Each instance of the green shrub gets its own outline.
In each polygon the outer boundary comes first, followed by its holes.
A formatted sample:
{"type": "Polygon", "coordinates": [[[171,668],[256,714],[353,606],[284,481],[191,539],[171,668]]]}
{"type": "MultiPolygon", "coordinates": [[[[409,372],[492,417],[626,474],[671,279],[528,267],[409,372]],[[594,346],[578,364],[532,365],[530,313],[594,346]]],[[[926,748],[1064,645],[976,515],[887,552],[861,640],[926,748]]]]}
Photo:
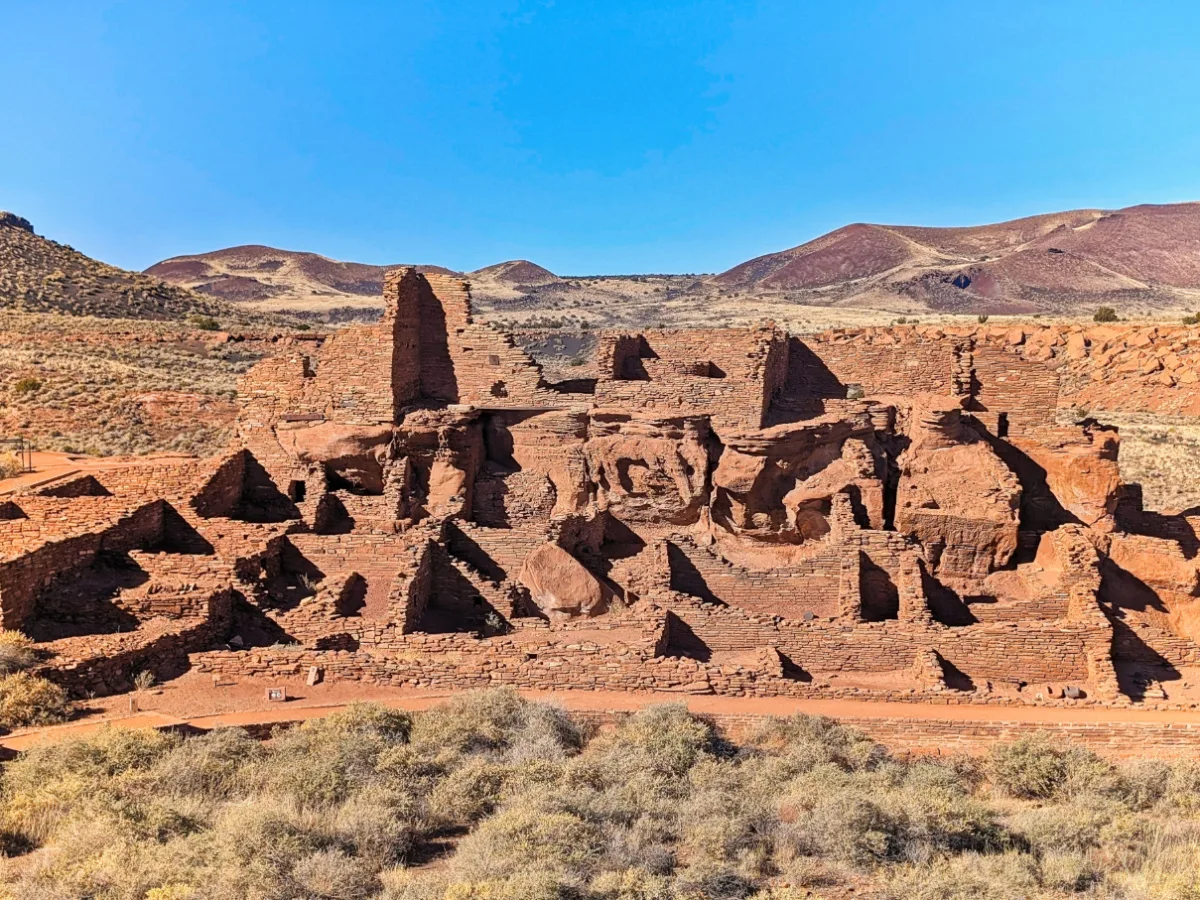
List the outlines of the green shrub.
{"type": "Polygon", "coordinates": [[[216,331],[220,330],[220,325],[218,321],[211,317],[202,315],[190,315],[187,320],[196,328],[205,331],[216,331]]]}
{"type": "Polygon", "coordinates": [[[1094,314],[1093,320],[1098,323],[1110,323],[1120,321],[1116,311],[1112,307],[1102,306],[1097,309],[1094,314]]]}
{"type": "Polygon", "coordinates": [[[12,392],[18,396],[22,396],[38,392],[43,387],[43,382],[39,379],[33,376],[24,376],[16,381],[12,388],[12,392]]]}
{"type": "Polygon", "coordinates": [[[65,691],[59,686],[45,679],[22,671],[0,677],[0,727],[9,729],[35,725],[45,725],[65,721],[69,714],[70,708],[65,691]]]}
{"type": "Polygon", "coordinates": [[[977,322],[980,324],[984,324],[988,321],[989,317],[987,314],[979,314],[977,317],[977,322]]]}

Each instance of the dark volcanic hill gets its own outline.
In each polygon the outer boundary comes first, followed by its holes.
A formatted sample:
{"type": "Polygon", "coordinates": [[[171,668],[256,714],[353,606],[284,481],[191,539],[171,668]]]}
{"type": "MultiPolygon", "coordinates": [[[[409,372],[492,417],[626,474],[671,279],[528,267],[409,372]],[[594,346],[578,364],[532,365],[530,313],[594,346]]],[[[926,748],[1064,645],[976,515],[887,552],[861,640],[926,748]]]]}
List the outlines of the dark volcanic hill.
{"type": "MultiPolygon", "coordinates": [[[[258,245],[244,245],[201,254],[173,257],[151,266],[145,273],[192,290],[234,302],[253,302],[265,308],[304,310],[319,310],[342,306],[379,306],[385,272],[397,266],[380,266],[334,260],[314,253],[289,251],[258,245]]],[[[418,271],[448,273],[444,267],[418,265],[418,271]]]]}
{"type": "Polygon", "coordinates": [[[176,319],[191,315],[225,317],[233,312],[227,304],[166,283],[154,277],[117,268],[95,260],[70,247],[37,235],[28,221],[12,213],[0,212],[0,308],[37,312],[50,312],[111,318],[176,319]]]}
{"type": "Polygon", "coordinates": [[[559,277],[545,268],[527,260],[513,260],[492,265],[470,273],[473,281],[480,282],[490,281],[513,286],[521,285],[540,286],[560,282],[559,277]]]}
{"type": "Polygon", "coordinates": [[[1030,217],[992,225],[957,228],[937,228],[859,224],[846,226],[795,248],[755,258],[714,277],[721,287],[758,294],[787,293],[797,302],[827,305],[864,305],[891,297],[909,300],[929,309],[951,312],[1082,312],[1106,301],[1127,308],[1161,308],[1187,305],[1197,299],[1188,292],[1200,290],[1200,203],[1144,205],[1114,211],[1080,210],[1030,217]]]}

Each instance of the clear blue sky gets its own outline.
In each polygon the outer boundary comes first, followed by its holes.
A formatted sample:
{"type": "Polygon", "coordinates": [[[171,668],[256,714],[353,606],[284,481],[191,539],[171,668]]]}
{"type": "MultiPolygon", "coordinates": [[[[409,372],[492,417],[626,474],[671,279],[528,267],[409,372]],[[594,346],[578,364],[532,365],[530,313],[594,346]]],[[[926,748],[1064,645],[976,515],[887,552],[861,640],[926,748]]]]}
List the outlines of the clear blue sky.
{"type": "Polygon", "coordinates": [[[702,0],[571,2],[409,2],[232,0],[0,0],[0,206],[30,217],[38,231],[119,266],[142,268],[162,258],[242,243],[263,243],[365,262],[424,262],[469,269],[520,256],[566,274],[717,271],[752,256],[788,247],[851,221],[966,225],[1067,208],[1200,199],[1200,2],[1009,0],[937,2],[709,2],[702,0]]]}

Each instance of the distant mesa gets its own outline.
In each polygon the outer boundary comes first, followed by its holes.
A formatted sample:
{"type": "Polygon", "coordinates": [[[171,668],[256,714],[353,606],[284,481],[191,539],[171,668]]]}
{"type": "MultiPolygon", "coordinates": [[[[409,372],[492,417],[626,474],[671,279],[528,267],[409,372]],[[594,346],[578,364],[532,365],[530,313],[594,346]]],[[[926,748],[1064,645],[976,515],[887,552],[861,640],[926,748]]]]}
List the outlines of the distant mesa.
{"type": "Polygon", "coordinates": [[[556,283],[561,280],[558,276],[541,266],[526,260],[511,260],[486,267],[471,273],[472,277],[489,279],[504,284],[537,286],[556,283]]]}

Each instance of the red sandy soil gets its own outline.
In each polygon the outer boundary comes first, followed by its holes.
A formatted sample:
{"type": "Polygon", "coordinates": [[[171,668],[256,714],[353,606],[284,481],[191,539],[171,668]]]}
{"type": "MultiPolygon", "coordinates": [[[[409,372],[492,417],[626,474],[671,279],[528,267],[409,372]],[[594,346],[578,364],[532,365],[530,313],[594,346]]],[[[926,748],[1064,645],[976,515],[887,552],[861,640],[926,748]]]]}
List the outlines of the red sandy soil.
{"type": "MultiPolygon", "coordinates": [[[[399,709],[420,710],[447,700],[454,692],[439,690],[417,690],[347,682],[306,686],[303,679],[239,679],[233,684],[214,685],[211,676],[193,672],[150,691],[91,700],[81,719],[62,725],[20,731],[0,738],[0,748],[17,752],[45,740],[55,741],[88,734],[108,724],[131,728],[187,725],[200,729],[294,722],[328,715],[354,702],[374,702],[399,709]],[[287,702],[266,701],[267,687],[286,689],[287,702]]],[[[932,719],[968,722],[1061,723],[1115,723],[1134,722],[1200,725],[1200,710],[1024,707],[888,702],[831,699],[753,698],[685,695],[668,692],[622,693],[571,691],[521,691],[528,699],[552,703],[574,711],[632,711],[654,704],[683,702],[695,713],[711,715],[784,716],[800,713],[843,719],[932,719]]]]}

